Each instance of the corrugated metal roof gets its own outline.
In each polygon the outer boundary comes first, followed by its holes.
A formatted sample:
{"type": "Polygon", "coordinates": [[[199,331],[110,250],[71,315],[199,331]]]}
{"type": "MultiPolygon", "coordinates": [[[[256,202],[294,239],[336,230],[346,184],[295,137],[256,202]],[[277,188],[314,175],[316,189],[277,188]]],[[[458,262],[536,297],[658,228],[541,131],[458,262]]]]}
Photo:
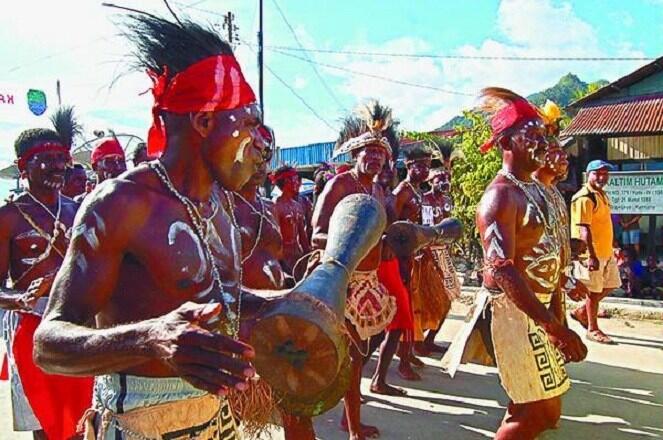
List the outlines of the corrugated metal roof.
{"type": "MultiPolygon", "coordinates": [[[[332,154],[335,142],[323,142],[321,143],[315,143],[301,146],[285,148],[279,148],[273,158],[271,165],[274,169],[283,163],[285,163],[298,167],[296,168],[315,166],[322,162],[331,161],[332,154]]],[[[349,155],[345,154],[340,156],[333,161],[337,163],[346,162],[350,160],[349,155]]]]}
{"type": "Polygon", "coordinates": [[[581,108],[569,125],[560,135],[564,136],[595,135],[650,134],[663,133],[663,94],[657,94],[630,99],[622,102],[581,108]]]}

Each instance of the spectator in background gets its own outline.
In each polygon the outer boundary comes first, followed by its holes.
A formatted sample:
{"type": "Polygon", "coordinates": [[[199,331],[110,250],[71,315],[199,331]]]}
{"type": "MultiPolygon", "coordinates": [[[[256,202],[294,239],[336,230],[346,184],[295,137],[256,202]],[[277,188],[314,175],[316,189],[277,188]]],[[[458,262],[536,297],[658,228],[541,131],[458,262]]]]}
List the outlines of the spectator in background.
{"type": "Polygon", "coordinates": [[[87,174],[83,165],[79,163],[75,163],[72,167],[66,169],[65,174],[65,183],[61,193],[72,199],[78,195],[86,192],[87,174]]]}
{"type": "Polygon", "coordinates": [[[656,257],[652,255],[647,257],[646,266],[643,270],[640,280],[641,292],[643,297],[652,297],[656,299],[663,299],[663,270],[658,267],[658,261],[656,257]]]}
{"type": "Polygon", "coordinates": [[[645,272],[641,262],[636,256],[634,250],[629,248],[624,251],[624,257],[623,262],[620,268],[620,277],[622,281],[622,285],[627,297],[634,298],[640,297],[641,278],[645,272]]]}
{"type": "Polygon", "coordinates": [[[638,214],[620,214],[619,224],[622,229],[622,244],[624,248],[632,247],[635,252],[635,258],[639,258],[640,252],[640,227],[639,222],[642,216],[638,214]]]}
{"type": "Polygon", "coordinates": [[[612,291],[621,285],[618,267],[613,252],[613,232],[609,199],[604,189],[609,180],[609,171],[614,170],[614,166],[607,162],[600,160],[593,160],[587,166],[587,182],[573,197],[571,207],[571,228],[572,238],[580,239],[586,244],[588,253],[587,264],[589,271],[588,277],[584,277],[579,274],[577,278],[586,285],[590,293],[585,301],[575,310],[571,313],[571,317],[575,319],[588,328],[587,338],[594,342],[610,344],[614,342],[605,333],[600,330],[597,319],[600,301],[612,291]]]}
{"type": "Polygon", "coordinates": [[[136,145],[137,146],[132,153],[130,158],[134,166],[135,167],[142,163],[150,161],[150,157],[148,156],[146,143],[142,142],[136,145]]]}

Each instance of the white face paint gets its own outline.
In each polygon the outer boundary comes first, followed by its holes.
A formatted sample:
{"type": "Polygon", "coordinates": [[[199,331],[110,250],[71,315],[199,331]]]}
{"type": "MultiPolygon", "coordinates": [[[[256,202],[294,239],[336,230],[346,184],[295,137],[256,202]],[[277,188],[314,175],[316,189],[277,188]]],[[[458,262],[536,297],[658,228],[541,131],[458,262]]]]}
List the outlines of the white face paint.
{"type": "Polygon", "coordinates": [[[244,158],[247,147],[251,146],[253,141],[254,140],[250,137],[245,137],[240,143],[240,144],[237,150],[234,162],[236,163],[240,163],[244,162],[244,158]]]}
{"type": "Polygon", "coordinates": [[[236,122],[236,120],[237,120],[235,116],[231,114],[229,117],[230,121],[232,122],[236,122]]]}
{"type": "Polygon", "coordinates": [[[486,251],[486,257],[489,258],[495,258],[495,257],[504,259],[505,255],[502,246],[503,237],[496,223],[494,222],[486,229],[485,238],[489,243],[488,249],[486,251]]]}
{"type": "Polygon", "coordinates": [[[188,224],[181,221],[176,221],[170,225],[168,233],[168,244],[172,247],[175,243],[175,239],[179,233],[183,233],[190,237],[190,238],[195,244],[200,263],[197,273],[192,277],[192,281],[198,283],[203,281],[208,271],[208,264],[199,238],[188,224]]]}
{"type": "Polygon", "coordinates": [[[40,163],[40,168],[41,170],[45,170],[46,168],[46,164],[43,162],[40,163]]]}
{"type": "Polygon", "coordinates": [[[234,130],[232,134],[233,137],[235,138],[239,137],[239,130],[234,130]]]}

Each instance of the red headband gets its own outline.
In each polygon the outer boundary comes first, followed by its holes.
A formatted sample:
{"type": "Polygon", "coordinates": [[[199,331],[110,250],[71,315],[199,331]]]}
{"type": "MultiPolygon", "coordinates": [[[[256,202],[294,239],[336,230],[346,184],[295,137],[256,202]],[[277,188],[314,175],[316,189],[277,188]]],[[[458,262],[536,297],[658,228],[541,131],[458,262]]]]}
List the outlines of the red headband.
{"type": "Polygon", "coordinates": [[[492,117],[491,122],[492,135],[490,139],[480,147],[480,153],[487,153],[494,145],[499,135],[509,128],[514,126],[525,120],[538,119],[542,119],[537,109],[525,99],[520,98],[510,103],[505,107],[500,110],[492,117]]]}
{"type": "Polygon", "coordinates": [[[245,106],[256,101],[255,95],[243,76],[240,67],[233,55],[218,55],[206,58],[192,65],[175,75],[172,79],[168,80],[168,70],[165,66],[163,74],[159,75],[152,71],[147,71],[154,84],[152,90],[154,98],[154,104],[152,109],[153,123],[148,134],[148,154],[152,157],[158,157],[162,154],[166,144],[166,133],[160,115],[161,110],[177,113],[199,112],[229,110],[245,106]]]}
{"type": "Polygon", "coordinates": [[[19,171],[24,171],[26,167],[28,161],[37,154],[42,152],[49,151],[63,152],[71,159],[69,148],[65,147],[63,144],[56,142],[45,142],[32,147],[19,157],[16,162],[18,167],[19,171]]]}
{"type": "Polygon", "coordinates": [[[124,151],[118,141],[114,139],[106,139],[108,140],[101,141],[94,149],[91,155],[91,163],[94,165],[100,160],[107,156],[114,155],[120,155],[124,158],[125,156],[124,151]]]}
{"type": "Polygon", "coordinates": [[[288,169],[279,172],[275,172],[270,175],[270,181],[274,184],[275,184],[280,180],[288,178],[295,176],[298,176],[297,170],[293,169],[288,169]]]}

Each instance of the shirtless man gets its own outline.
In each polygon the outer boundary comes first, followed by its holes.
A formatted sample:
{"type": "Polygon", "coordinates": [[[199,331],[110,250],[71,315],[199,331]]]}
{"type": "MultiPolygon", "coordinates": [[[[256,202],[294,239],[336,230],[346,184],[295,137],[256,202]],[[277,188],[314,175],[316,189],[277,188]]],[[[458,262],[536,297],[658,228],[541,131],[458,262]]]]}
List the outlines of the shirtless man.
{"type": "Polygon", "coordinates": [[[284,165],[273,172],[270,178],[273,184],[279,187],[281,194],[274,201],[274,212],[278,221],[283,239],[283,256],[282,265],[287,274],[294,276],[293,269],[298,260],[310,251],[310,242],[307,232],[305,207],[298,201],[300,181],[296,170],[292,166],[284,165]]]}
{"type": "Polygon", "coordinates": [[[125,32],[136,46],[140,69],[147,69],[154,83],[153,123],[147,140],[150,155],[159,159],[102,183],[86,198],[76,218],[72,239],[64,263],[56,278],[47,311],[35,337],[35,360],[43,370],[64,375],[96,375],[94,410],[87,414],[86,434],[105,440],[127,435],[160,439],[172,432],[197,438],[234,439],[239,436],[225,396],[230,388],[240,391],[247,389],[246,380],[256,373],[249,362],[254,350],[238,340],[240,319],[246,312],[247,295],[239,296],[241,251],[240,239],[225,192],[214,190],[215,184],[234,192],[246,183],[263,159],[264,142],[258,129],[261,120],[252,90],[244,79],[230,47],[216,32],[185,20],[178,24],[150,15],[137,13],[127,17],[125,32]],[[123,221],[114,221],[120,209],[123,221]]]}
{"type": "Polygon", "coordinates": [[[57,132],[46,129],[30,129],[21,133],[15,144],[19,171],[28,184],[26,191],[0,208],[0,286],[9,280],[11,288],[0,288],[0,308],[12,311],[4,313],[3,332],[7,337],[7,354],[9,358],[12,404],[14,415],[14,431],[33,431],[35,438],[68,438],[74,434],[77,423],[89,403],[92,383],[90,379],[76,379],[56,377],[45,374],[34,365],[32,358],[33,335],[44,311],[53,279],[63,260],[78,205],[59,193],[65,182],[65,172],[71,161],[69,146],[65,146],[57,132]]]}
{"type": "MultiPolygon", "coordinates": [[[[405,163],[407,170],[407,176],[394,190],[395,199],[394,208],[397,220],[406,220],[418,224],[422,224],[422,215],[423,195],[420,187],[428,177],[432,159],[432,155],[429,150],[417,147],[405,153],[405,163]]],[[[414,316],[414,331],[412,337],[404,337],[398,352],[400,360],[398,372],[402,379],[416,381],[421,380],[421,376],[412,369],[412,365],[423,366],[423,362],[415,357],[412,351],[412,343],[422,342],[424,338],[421,319],[422,307],[425,306],[418,290],[418,279],[413,279],[412,275],[415,268],[415,256],[400,258],[399,262],[402,278],[410,293],[412,309],[414,316]]]]}
{"type": "MultiPolygon", "coordinates": [[[[385,205],[385,196],[380,186],[373,181],[392,154],[392,147],[386,136],[385,132],[391,128],[391,111],[377,103],[370,103],[364,109],[362,118],[353,116],[346,118],[335,148],[334,157],[349,152],[356,162],[354,167],[349,171],[336,175],[326,185],[316,204],[313,216],[313,247],[320,250],[325,247],[331,214],[338,203],[348,195],[360,193],[371,195],[385,205]]],[[[395,312],[395,301],[378,282],[377,269],[381,259],[382,247],[380,243],[370,251],[352,275],[348,290],[345,313],[346,325],[351,337],[350,349],[351,365],[350,385],[344,399],[345,411],[342,428],[348,430],[352,440],[361,440],[379,435],[378,428],[360,424],[360,389],[361,373],[366,354],[370,353],[369,338],[382,332],[392,319],[395,312]]]]}
{"type": "Polygon", "coordinates": [[[556,186],[556,182],[566,180],[569,166],[568,155],[560,146],[558,139],[560,129],[559,124],[561,112],[557,106],[551,101],[547,101],[545,106],[540,109],[541,115],[545,123],[548,145],[543,166],[533,173],[533,178],[544,186],[545,190],[546,202],[548,206],[556,211],[556,216],[560,221],[556,223],[556,235],[561,247],[561,263],[562,273],[559,284],[551,303],[551,309],[560,322],[566,323],[566,294],[575,301],[579,301],[587,297],[588,291],[584,284],[575,279],[573,272],[569,217],[566,203],[563,196],[556,186]]]}
{"type": "Polygon", "coordinates": [[[547,146],[544,126],[537,109],[523,98],[506,89],[490,88],[482,92],[485,104],[483,110],[491,114],[492,138],[480,148],[484,153],[497,144],[502,150],[503,168],[486,190],[477,210],[477,222],[484,250],[485,269],[484,288],[477,296],[475,318],[486,308],[492,313],[492,345],[502,385],[510,399],[506,414],[496,434],[496,439],[535,439],[540,433],[557,425],[561,412],[561,395],[569,389],[570,381],[564,369],[564,362],[577,362],[585,358],[587,350],[579,337],[565,326],[548,308],[561,277],[560,245],[555,236],[556,213],[553,207],[547,206],[542,186],[531,179],[531,174],[543,165],[547,146]]]}
{"type": "MultiPolygon", "coordinates": [[[[460,296],[460,285],[447,245],[431,246],[424,248],[421,268],[422,282],[419,287],[425,293],[422,298],[424,305],[422,309],[422,328],[428,330],[423,341],[415,343],[414,349],[416,353],[427,356],[432,352],[443,353],[447,350],[435,344],[435,339],[450,310],[452,301],[460,296]]],[[[432,226],[436,225],[446,218],[450,217],[454,206],[450,193],[450,172],[445,168],[439,168],[430,171],[427,181],[431,185],[431,190],[423,195],[422,214],[422,224],[432,226]]]]}
{"type": "MultiPolygon", "coordinates": [[[[387,327],[385,337],[380,346],[378,360],[375,372],[372,378],[370,389],[371,393],[400,396],[406,395],[405,390],[388,384],[386,380],[388,371],[402,336],[405,335],[411,339],[414,327],[413,316],[410,301],[410,296],[401,278],[398,258],[394,255],[389,246],[384,244],[382,254],[382,260],[378,269],[378,280],[395,299],[396,305],[396,312],[394,317],[387,327]]],[[[388,213],[395,217],[393,212],[394,196],[392,192],[397,183],[395,166],[391,163],[387,163],[376,179],[377,183],[381,186],[385,194],[388,213]]]]}
{"type": "MultiPolygon", "coordinates": [[[[271,148],[269,153],[265,155],[265,161],[259,166],[257,171],[245,185],[238,191],[233,193],[237,221],[240,226],[243,253],[242,257],[243,285],[248,288],[273,290],[282,289],[285,285],[286,277],[280,263],[283,251],[282,237],[273,210],[273,202],[262,198],[258,192],[258,188],[263,185],[267,175],[267,168],[272,155],[271,148]]],[[[282,411],[281,416],[284,424],[285,438],[289,440],[315,440],[315,433],[311,418],[292,416],[282,411]]],[[[265,132],[268,141],[273,144],[269,137],[271,133],[265,132]]]]}
{"type": "Polygon", "coordinates": [[[123,148],[116,139],[112,138],[99,141],[93,150],[91,156],[91,165],[97,176],[97,185],[108,179],[117,177],[127,169],[125,154],[123,148]]]}

